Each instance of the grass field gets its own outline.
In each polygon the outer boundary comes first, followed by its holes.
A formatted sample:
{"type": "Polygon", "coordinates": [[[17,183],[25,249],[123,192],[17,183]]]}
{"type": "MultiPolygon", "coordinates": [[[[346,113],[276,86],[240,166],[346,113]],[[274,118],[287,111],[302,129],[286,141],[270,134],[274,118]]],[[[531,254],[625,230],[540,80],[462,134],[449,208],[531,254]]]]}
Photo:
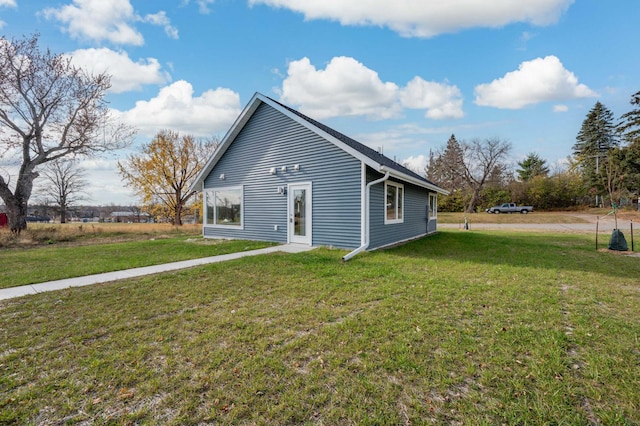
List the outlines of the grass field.
{"type": "Polygon", "coordinates": [[[394,249],[363,254],[344,264],[340,259],[345,251],[321,249],[295,255],[271,254],[133,280],[60,291],[0,302],[0,423],[33,424],[558,424],[640,424],[640,259],[595,251],[589,235],[443,231],[438,234],[394,249]]]}
{"type": "Polygon", "coordinates": [[[14,249],[2,251],[2,264],[3,272],[0,276],[0,289],[17,286],[133,268],[206,257],[267,247],[274,244],[263,242],[235,240],[231,241],[217,240],[171,235],[159,235],[131,241],[116,242],[94,241],[90,244],[80,245],[59,244],[27,249],[14,249]]]}
{"type": "Polygon", "coordinates": [[[129,241],[154,237],[181,236],[200,236],[202,232],[202,225],[183,225],[179,227],[164,223],[160,224],[108,223],[83,223],[49,224],[32,223],[28,225],[27,230],[18,235],[11,234],[6,228],[0,229],[0,249],[27,248],[56,244],[69,245],[81,245],[129,241]]]}

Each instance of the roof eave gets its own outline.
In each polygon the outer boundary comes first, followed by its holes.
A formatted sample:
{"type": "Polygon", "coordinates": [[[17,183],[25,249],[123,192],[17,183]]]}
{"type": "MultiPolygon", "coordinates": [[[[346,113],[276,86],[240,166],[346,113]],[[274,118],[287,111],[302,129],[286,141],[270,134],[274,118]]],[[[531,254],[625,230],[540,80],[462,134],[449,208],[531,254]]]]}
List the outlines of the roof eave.
{"type": "Polygon", "coordinates": [[[389,172],[391,176],[395,177],[399,179],[430,190],[439,193],[443,195],[449,195],[449,191],[446,190],[428,182],[413,177],[386,166],[381,166],[377,169],[381,172],[389,172]]]}
{"type": "Polygon", "coordinates": [[[246,123],[264,99],[260,94],[256,92],[229,129],[221,141],[219,146],[200,172],[194,181],[190,188],[190,192],[199,192],[203,187],[203,182],[206,177],[212,170],[222,156],[226,151],[231,143],[242,129],[246,123]]]}

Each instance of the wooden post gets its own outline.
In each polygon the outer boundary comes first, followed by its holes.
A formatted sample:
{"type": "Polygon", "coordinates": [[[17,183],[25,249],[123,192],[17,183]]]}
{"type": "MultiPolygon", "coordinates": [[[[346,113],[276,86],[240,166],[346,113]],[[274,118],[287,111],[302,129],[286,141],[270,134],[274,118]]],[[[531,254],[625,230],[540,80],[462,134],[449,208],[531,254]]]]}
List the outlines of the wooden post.
{"type": "Polygon", "coordinates": [[[599,218],[597,215],[596,230],[595,242],[596,246],[596,252],[598,249],[598,234],[599,222],[599,218]]]}
{"type": "Polygon", "coordinates": [[[631,242],[631,251],[634,252],[634,244],[633,227],[633,220],[631,220],[630,223],[631,242]]]}

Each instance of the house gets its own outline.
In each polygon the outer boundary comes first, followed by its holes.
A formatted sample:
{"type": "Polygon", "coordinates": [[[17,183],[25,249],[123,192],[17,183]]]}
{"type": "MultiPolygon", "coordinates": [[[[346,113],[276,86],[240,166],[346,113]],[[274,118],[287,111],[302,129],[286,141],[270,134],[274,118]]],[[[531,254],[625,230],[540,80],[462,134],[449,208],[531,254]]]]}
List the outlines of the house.
{"type": "Polygon", "coordinates": [[[363,250],[380,248],[435,233],[437,224],[437,194],[448,194],[445,190],[380,153],[266,96],[256,93],[241,113],[199,175],[191,189],[203,192],[203,237],[248,239],[354,249],[345,260],[363,250]]]}

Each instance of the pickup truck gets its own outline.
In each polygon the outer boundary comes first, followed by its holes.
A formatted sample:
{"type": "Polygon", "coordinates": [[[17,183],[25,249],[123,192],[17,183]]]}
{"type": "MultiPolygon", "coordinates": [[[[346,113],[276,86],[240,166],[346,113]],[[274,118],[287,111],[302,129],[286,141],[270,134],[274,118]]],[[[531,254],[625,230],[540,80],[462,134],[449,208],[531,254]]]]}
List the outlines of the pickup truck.
{"type": "Polygon", "coordinates": [[[520,212],[518,213],[526,214],[533,211],[533,206],[518,206],[514,203],[506,203],[501,205],[492,207],[485,210],[488,213],[493,213],[497,214],[502,213],[513,213],[520,212]]]}

